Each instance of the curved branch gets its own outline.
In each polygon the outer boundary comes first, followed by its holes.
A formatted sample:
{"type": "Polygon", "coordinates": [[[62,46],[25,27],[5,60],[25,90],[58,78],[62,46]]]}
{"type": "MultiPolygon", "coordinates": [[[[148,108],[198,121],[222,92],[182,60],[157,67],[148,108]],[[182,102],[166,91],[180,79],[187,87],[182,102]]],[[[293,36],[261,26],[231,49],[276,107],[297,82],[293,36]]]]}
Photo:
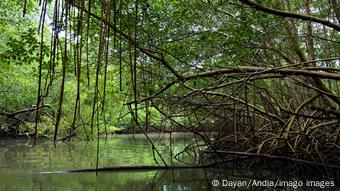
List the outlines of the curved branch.
{"type": "Polygon", "coordinates": [[[210,77],[214,76],[219,75],[234,73],[249,73],[251,72],[261,74],[278,73],[286,75],[296,75],[314,77],[325,79],[329,79],[340,80],[340,74],[328,72],[312,71],[310,70],[315,68],[308,68],[308,67],[300,69],[295,69],[279,67],[275,68],[276,67],[267,67],[245,66],[240,66],[242,67],[226,68],[199,73],[186,76],[183,77],[185,81],[187,81],[193,79],[204,77],[210,77]]]}
{"type": "Polygon", "coordinates": [[[303,15],[304,14],[293,13],[275,9],[269,8],[256,3],[248,0],[238,0],[241,2],[257,10],[267,13],[279,16],[284,17],[294,18],[306,21],[311,21],[322,24],[331,28],[332,28],[337,31],[340,31],[340,25],[333,23],[327,20],[311,16],[303,15]]]}

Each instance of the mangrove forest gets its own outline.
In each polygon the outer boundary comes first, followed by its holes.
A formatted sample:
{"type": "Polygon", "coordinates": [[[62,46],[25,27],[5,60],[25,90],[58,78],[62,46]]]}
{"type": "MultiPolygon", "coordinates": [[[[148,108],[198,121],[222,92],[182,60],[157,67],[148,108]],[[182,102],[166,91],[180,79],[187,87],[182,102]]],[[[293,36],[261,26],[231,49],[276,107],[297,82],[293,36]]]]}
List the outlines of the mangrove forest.
{"type": "Polygon", "coordinates": [[[268,190],[337,190],[340,186],[340,0],[0,0],[0,191],[78,191],[128,191],[268,190]]]}

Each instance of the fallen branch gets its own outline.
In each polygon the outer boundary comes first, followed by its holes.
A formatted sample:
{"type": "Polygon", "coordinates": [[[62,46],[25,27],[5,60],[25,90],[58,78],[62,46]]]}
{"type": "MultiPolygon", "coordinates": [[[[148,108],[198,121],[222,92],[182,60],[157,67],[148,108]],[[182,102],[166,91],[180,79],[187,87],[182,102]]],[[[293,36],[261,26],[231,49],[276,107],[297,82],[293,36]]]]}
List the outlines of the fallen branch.
{"type": "Polygon", "coordinates": [[[195,169],[210,168],[217,164],[214,164],[216,163],[208,165],[200,166],[129,166],[111,167],[93,168],[81,169],[67,170],[55,171],[41,172],[38,174],[52,174],[69,173],[88,172],[99,172],[97,171],[106,172],[108,171],[113,172],[129,172],[134,171],[132,172],[141,171],[150,171],[167,170],[171,170],[190,169],[195,169]]]}

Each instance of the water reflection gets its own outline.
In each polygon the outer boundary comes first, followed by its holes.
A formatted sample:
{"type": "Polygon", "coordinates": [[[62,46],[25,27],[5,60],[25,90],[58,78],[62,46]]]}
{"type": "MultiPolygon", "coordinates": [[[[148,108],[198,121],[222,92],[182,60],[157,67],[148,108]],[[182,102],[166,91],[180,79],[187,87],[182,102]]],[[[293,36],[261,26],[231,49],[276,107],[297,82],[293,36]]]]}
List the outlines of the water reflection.
{"type": "Polygon", "coordinates": [[[59,190],[77,190],[92,191],[96,190],[101,191],[116,191],[129,190],[134,191],[139,190],[172,191],[201,190],[209,190],[207,184],[203,170],[179,170],[175,171],[144,172],[134,173],[100,173],[96,178],[95,173],[83,173],[63,174],[35,175],[36,182],[35,186],[39,185],[44,190],[50,191],[59,190]]]}
{"type": "MultiPolygon", "coordinates": [[[[205,173],[201,170],[152,171],[144,172],[136,172],[116,173],[102,172],[97,176],[93,173],[48,174],[40,174],[37,172],[70,169],[91,168],[95,167],[96,151],[96,142],[89,142],[77,141],[69,143],[58,143],[56,149],[50,141],[39,140],[37,146],[33,147],[30,143],[25,140],[8,140],[0,140],[0,190],[12,191],[17,190],[42,190],[46,191],[85,190],[100,190],[104,191],[109,190],[160,190],[164,191],[177,190],[202,190],[206,189],[205,173]]],[[[122,135],[100,140],[100,167],[112,166],[156,165],[151,146],[147,140],[141,136],[132,137],[122,135]]],[[[182,151],[186,147],[196,141],[192,138],[184,136],[178,136],[170,146],[168,137],[158,136],[151,136],[155,145],[167,163],[170,163],[171,153],[175,154],[182,151]]],[[[178,159],[193,163],[196,157],[189,153],[183,153],[178,159]]],[[[160,157],[155,156],[156,160],[161,163],[160,157]]]]}
{"type": "MultiPolygon", "coordinates": [[[[21,140],[0,140],[0,191],[137,191],[184,191],[188,190],[192,191],[209,190],[250,190],[246,187],[240,187],[236,188],[230,187],[212,186],[211,180],[219,180],[221,185],[222,180],[238,181],[261,180],[294,180],[298,179],[286,173],[284,168],[273,168],[257,170],[249,170],[248,168],[210,169],[191,169],[173,170],[126,172],[100,172],[97,177],[95,173],[74,173],[52,174],[41,174],[38,172],[71,169],[94,168],[96,159],[96,142],[75,141],[70,143],[58,143],[56,149],[52,142],[39,140],[38,145],[34,147],[25,141],[21,140]]],[[[140,136],[133,137],[125,136],[114,136],[107,139],[104,138],[100,140],[100,167],[115,166],[127,166],[156,165],[150,143],[144,138],[140,136]]],[[[170,146],[168,137],[151,136],[155,145],[166,161],[170,163],[170,158],[197,141],[192,138],[178,136],[170,146]]],[[[195,165],[197,154],[184,152],[177,157],[181,161],[186,161],[195,165]]],[[[301,188],[295,189],[291,187],[275,188],[277,189],[262,187],[252,187],[251,190],[307,190],[305,188],[301,188]]],[[[180,165],[180,162],[173,160],[174,165],[180,165]]],[[[156,160],[161,163],[160,157],[155,156],[156,160]]],[[[319,188],[308,188],[308,190],[319,190],[319,188]]],[[[336,187],[331,190],[339,190],[336,187]]]]}

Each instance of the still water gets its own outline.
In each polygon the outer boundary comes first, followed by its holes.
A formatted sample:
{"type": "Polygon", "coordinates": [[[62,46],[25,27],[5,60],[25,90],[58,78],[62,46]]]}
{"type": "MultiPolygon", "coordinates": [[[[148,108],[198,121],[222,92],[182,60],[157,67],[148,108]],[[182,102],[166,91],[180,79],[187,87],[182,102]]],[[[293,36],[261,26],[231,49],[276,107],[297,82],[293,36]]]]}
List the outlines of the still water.
{"type": "MultiPolygon", "coordinates": [[[[83,173],[57,173],[43,174],[39,172],[89,168],[95,168],[96,164],[96,141],[91,142],[77,141],[59,143],[54,147],[53,142],[45,140],[39,140],[37,145],[33,147],[31,142],[24,140],[19,140],[8,139],[4,140],[0,140],[0,191],[186,191],[215,190],[249,190],[249,188],[242,186],[233,188],[233,186],[221,187],[222,180],[238,182],[254,180],[266,180],[269,176],[274,180],[280,179],[282,180],[292,178],[273,174],[273,172],[259,171],[254,172],[229,169],[207,169],[163,170],[158,171],[128,172],[99,172],[98,177],[95,172],[83,173]],[[220,186],[212,186],[212,180],[219,180],[220,186]]],[[[138,135],[134,138],[130,135],[115,135],[107,138],[100,138],[100,146],[99,165],[100,167],[156,165],[151,144],[142,136],[138,135]]],[[[195,144],[200,142],[189,136],[175,136],[170,147],[170,140],[168,136],[160,135],[152,135],[153,142],[168,164],[181,165],[181,161],[185,161],[192,165],[197,163],[197,155],[191,152],[180,154],[177,161],[171,157],[190,145],[195,144]]],[[[252,190],[275,190],[262,187],[253,187],[252,190]]],[[[284,187],[276,190],[296,190],[291,187],[284,187]]],[[[161,164],[160,158],[156,156],[156,160],[161,164]]],[[[302,188],[300,190],[306,190],[302,188]]]]}
{"type": "MultiPolygon", "coordinates": [[[[0,191],[31,191],[35,190],[50,191],[98,191],[151,190],[167,191],[174,190],[209,190],[210,182],[207,181],[207,176],[212,176],[204,170],[180,170],[136,172],[99,172],[98,176],[94,173],[75,173],[53,174],[40,174],[39,172],[71,169],[92,168],[96,167],[96,142],[74,141],[70,143],[59,143],[54,147],[53,142],[49,141],[39,140],[37,145],[33,147],[31,142],[24,140],[19,140],[8,139],[4,140],[0,140],[0,191]]],[[[157,165],[154,159],[151,145],[146,139],[141,136],[133,137],[129,135],[117,135],[100,139],[99,167],[120,166],[157,165]]],[[[153,142],[166,161],[178,165],[182,163],[170,160],[171,153],[175,154],[181,151],[190,144],[195,143],[195,139],[184,136],[175,137],[170,147],[170,138],[162,135],[152,136],[153,142]]],[[[179,159],[184,160],[190,163],[195,163],[197,156],[191,153],[181,154],[179,159]]],[[[156,157],[157,161],[161,164],[160,158],[156,157]]]]}

